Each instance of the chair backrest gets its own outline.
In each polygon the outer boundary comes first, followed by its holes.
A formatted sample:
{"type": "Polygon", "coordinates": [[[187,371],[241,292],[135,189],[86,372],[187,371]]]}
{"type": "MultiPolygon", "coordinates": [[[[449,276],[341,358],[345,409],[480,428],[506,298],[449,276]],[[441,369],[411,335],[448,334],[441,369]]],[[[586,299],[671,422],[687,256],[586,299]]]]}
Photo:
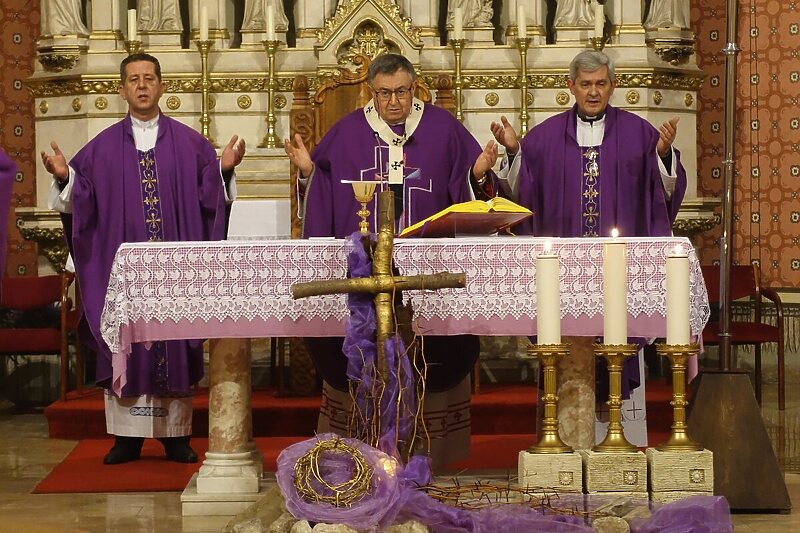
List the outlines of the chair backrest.
{"type": "Polygon", "coordinates": [[[24,311],[42,308],[61,301],[62,297],[63,281],[61,275],[50,275],[46,276],[33,276],[5,277],[1,280],[2,286],[0,293],[0,307],[4,308],[24,311]]]}
{"type": "MultiPolygon", "coordinates": [[[[755,265],[732,265],[730,272],[729,281],[731,301],[747,297],[760,297],[760,284],[758,267],[755,265]]],[[[707,290],[709,302],[714,303],[720,301],[720,284],[721,268],[715,265],[701,266],[701,269],[707,290]]]]}

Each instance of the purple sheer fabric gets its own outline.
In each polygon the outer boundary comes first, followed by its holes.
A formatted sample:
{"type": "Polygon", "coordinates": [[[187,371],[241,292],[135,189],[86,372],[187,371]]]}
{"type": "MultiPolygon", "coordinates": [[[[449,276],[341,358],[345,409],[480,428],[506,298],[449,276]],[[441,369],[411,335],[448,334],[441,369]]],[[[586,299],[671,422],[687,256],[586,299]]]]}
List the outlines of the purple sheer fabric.
{"type": "Polygon", "coordinates": [[[682,500],[657,507],[649,518],[634,521],[630,524],[632,533],[680,533],[684,532],[703,533],[724,533],[733,532],[730,510],[727,500],[722,496],[693,496],[682,500]]]}
{"type": "MultiPolygon", "coordinates": [[[[401,455],[396,444],[400,441],[408,442],[412,434],[416,409],[415,381],[412,368],[403,342],[398,334],[386,340],[385,350],[388,374],[379,377],[376,344],[376,320],[372,294],[354,293],[348,296],[348,305],[351,315],[346,325],[343,352],[347,359],[347,376],[356,386],[356,400],[359,416],[358,424],[362,428],[376,427],[373,422],[375,416],[379,417],[380,434],[376,435],[381,451],[399,459],[401,455]],[[376,391],[380,398],[379,413],[374,412],[376,391]]],[[[347,259],[351,277],[369,277],[372,273],[372,262],[364,247],[361,234],[357,232],[348,237],[354,246],[347,259]]]]}

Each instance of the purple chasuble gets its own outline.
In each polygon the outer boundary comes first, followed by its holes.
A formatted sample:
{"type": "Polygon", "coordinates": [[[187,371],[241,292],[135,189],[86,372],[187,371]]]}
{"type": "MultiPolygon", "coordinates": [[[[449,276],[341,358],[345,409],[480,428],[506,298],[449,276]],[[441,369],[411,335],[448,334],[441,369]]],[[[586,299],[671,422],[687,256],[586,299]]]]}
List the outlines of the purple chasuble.
{"type": "MultiPolygon", "coordinates": [[[[311,154],[316,168],[306,187],[303,237],[333,236],[343,238],[358,230],[360,204],[355,200],[352,185],[341,180],[372,180],[377,175],[387,172],[388,148],[368,124],[362,108],[346,116],[333,126],[311,154]]],[[[432,105],[425,104],[421,121],[404,146],[405,156],[401,227],[407,227],[453,204],[471,200],[467,175],[482,149],[466,128],[448,112],[432,105]]],[[[377,194],[368,208],[370,212],[370,231],[376,231],[377,209],[377,194]]],[[[402,129],[393,128],[394,132],[402,135],[402,129]]]]}
{"type": "MultiPolygon", "coordinates": [[[[677,182],[671,198],[667,201],[659,170],[656,149],[659,133],[649,122],[634,114],[608,105],[606,115],[603,141],[599,149],[601,156],[598,179],[599,217],[598,236],[609,236],[612,228],[618,228],[621,236],[636,237],[669,236],[686,189],[686,175],[677,150],[677,182]]],[[[585,185],[584,149],[578,146],[576,134],[577,107],[573,106],[572,110],[551,117],[530,131],[523,140],[519,190],[519,203],[533,211],[533,217],[516,228],[518,233],[557,237],[579,237],[584,235],[584,212],[582,202],[585,185]]]]}
{"type": "Polygon", "coordinates": [[[5,276],[7,251],[8,224],[11,211],[11,200],[13,185],[17,171],[16,165],[3,150],[0,150],[0,276],[5,276]]]}
{"type": "MultiPolygon", "coordinates": [[[[190,128],[161,114],[155,149],[143,153],[136,149],[129,116],[97,135],[69,162],[75,173],[72,195],[73,215],[64,215],[65,231],[68,235],[82,297],[83,309],[90,333],[81,339],[98,352],[96,378],[100,386],[111,389],[111,354],[100,333],[100,321],[113,259],[119,246],[124,242],[221,240],[225,237],[226,209],[222,180],[215,150],[205,138],[190,128]]],[[[135,344],[127,363],[127,382],[122,391],[122,397],[149,394],[186,393],[203,375],[202,340],[157,342],[147,351],[142,344],[135,344]]]]}
{"type": "MultiPolygon", "coordinates": [[[[658,164],[656,148],[660,133],[648,122],[635,114],[610,106],[606,108],[604,136],[600,147],[593,147],[598,154],[591,156],[592,147],[579,147],[577,140],[577,107],[549,118],[529,132],[522,141],[522,158],[519,180],[519,203],[533,211],[533,217],[515,228],[518,233],[557,237],[609,236],[613,228],[617,228],[621,236],[636,237],[670,236],[687,184],[686,172],[681,163],[679,151],[675,149],[677,181],[672,196],[667,201],[658,164]],[[596,163],[597,176],[591,176],[592,163],[596,163]]],[[[623,397],[628,398],[629,390],[639,386],[638,358],[632,357],[627,360],[623,369],[623,397]]],[[[598,368],[597,399],[604,401],[607,396],[607,374],[602,363],[598,368]]]]}

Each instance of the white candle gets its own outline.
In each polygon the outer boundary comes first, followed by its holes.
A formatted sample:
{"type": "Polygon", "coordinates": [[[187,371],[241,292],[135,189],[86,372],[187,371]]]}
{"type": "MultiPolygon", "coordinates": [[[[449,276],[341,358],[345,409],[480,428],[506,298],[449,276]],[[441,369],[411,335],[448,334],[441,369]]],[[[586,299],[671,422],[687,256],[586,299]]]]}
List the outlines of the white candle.
{"type": "Polygon", "coordinates": [[[137,14],[136,9],[128,9],[128,41],[137,41],[137,14]]]}
{"type": "Polygon", "coordinates": [[[206,6],[202,6],[200,10],[199,21],[199,39],[203,41],[209,40],[209,28],[208,9],[206,6]]]}
{"type": "Polygon", "coordinates": [[[595,0],[596,1],[595,8],[595,24],[594,29],[595,37],[599,38],[603,38],[603,31],[605,19],[604,10],[604,6],[595,0]]]}
{"type": "Polygon", "coordinates": [[[536,259],[536,283],[537,305],[536,315],[537,319],[537,343],[542,344],[561,344],[561,336],[559,260],[559,256],[551,252],[549,240],[542,254],[538,255],[536,259]]]}
{"type": "Polygon", "coordinates": [[[464,39],[463,24],[463,7],[455,7],[453,13],[453,39],[464,39]]]}
{"type": "Polygon", "coordinates": [[[111,9],[111,30],[115,31],[119,29],[119,15],[120,13],[119,0],[112,0],[111,9]]]}
{"type": "Polygon", "coordinates": [[[666,339],[667,345],[685,345],[690,343],[689,313],[690,309],[689,272],[689,264],[688,255],[680,245],[666,257],[666,292],[667,334],[666,339]]]}
{"type": "Polygon", "coordinates": [[[266,19],[265,23],[266,27],[266,40],[272,41],[275,40],[274,6],[272,2],[268,2],[266,6],[266,19]]]}
{"type": "Polygon", "coordinates": [[[603,249],[604,338],[604,343],[618,345],[627,343],[627,273],[626,244],[615,239],[618,234],[616,228],[612,233],[613,240],[605,243],[603,249]]]}
{"type": "Polygon", "coordinates": [[[519,4],[517,10],[517,20],[518,34],[518,38],[523,39],[527,37],[527,28],[525,14],[524,9],[524,5],[519,4]]]}

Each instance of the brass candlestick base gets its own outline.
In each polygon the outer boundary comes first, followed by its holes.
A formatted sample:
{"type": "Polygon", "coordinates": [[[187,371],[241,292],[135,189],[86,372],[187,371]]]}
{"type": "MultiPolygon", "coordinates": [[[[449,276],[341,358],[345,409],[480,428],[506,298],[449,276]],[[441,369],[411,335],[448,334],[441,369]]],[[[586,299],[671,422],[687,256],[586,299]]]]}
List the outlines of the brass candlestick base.
{"type": "Polygon", "coordinates": [[[455,72],[454,76],[455,102],[456,106],[455,113],[456,118],[463,123],[462,96],[463,82],[461,62],[462,52],[466,42],[466,39],[450,39],[449,44],[454,53],[454,64],[455,72]]]}
{"type": "Polygon", "coordinates": [[[124,46],[129,56],[130,55],[144,52],[142,41],[138,40],[124,40],[124,46]]]}
{"type": "Polygon", "coordinates": [[[529,119],[528,108],[528,89],[527,66],[527,52],[532,38],[516,38],[516,45],[519,51],[520,57],[520,136],[524,136],[527,132],[529,119]]]}
{"type": "Polygon", "coordinates": [[[660,451],[695,451],[704,450],[703,446],[693,441],[687,433],[686,414],[686,407],[688,403],[686,399],[686,370],[688,357],[698,354],[699,348],[698,344],[676,345],[659,344],[657,348],[660,355],[667,356],[671,363],[673,391],[673,398],[670,403],[673,408],[673,423],[671,427],[671,434],[668,441],[656,447],[660,451]]]}
{"type": "Polygon", "coordinates": [[[543,368],[544,384],[544,392],[542,396],[543,408],[542,432],[536,445],[530,447],[526,450],[531,453],[546,454],[568,453],[573,452],[573,448],[565,444],[559,436],[559,427],[557,415],[557,404],[558,400],[557,391],[556,366],[559,358],[569,353],[569,344],[551,344],[545,345],[535,344],[528,346],[528,354],[539,359],[543,368]]]}
{"type": "Polygon", "coordinates": [[[605,48],[606,41],[605,37],[590,37],[589,41],[593,49],[597,51],[601,51],[605,48]]]}
{"type": "Polygon", "coordinates": [[[619,453],[637,451],[637,447],[629,442],[624,435],[621,410],[622,400],[621,389],[622,367],[625,360],[636,353],[638,345],[632,344],[613,345],[601,344],[596,344],[594,348],[597,357],[604,357],[607,361],[609,376],[609,398],[607,404],[609,408],[609,423],[606,438],[600,443],[591,449],[596,452],[619,453]]]}
{"type": "Polygon", "coordinates": [[[276,148],[282,146],[282,141],[276,133],[276,121],[274,101],[275,95],[277,88],[277,79],[275,71],[275,54],[282,41],[278,40],[263,40],[262,44],[268,56],[268,72],[267,87],[268,111],[266,120],[267,126],[267,133],[258,145],[261,148],[276,148]]]}
{"type": "Polygon", "coordinates": [[[216,149],[217,145],[210,131],[210,123],[211,121],[209,113],[210,106],[209,99],[210,86],[211,86],[208,62],[208,58],[210,50],[213,45],[214,40],[195,40],[201,58],[201,133],[216,149]]]}

